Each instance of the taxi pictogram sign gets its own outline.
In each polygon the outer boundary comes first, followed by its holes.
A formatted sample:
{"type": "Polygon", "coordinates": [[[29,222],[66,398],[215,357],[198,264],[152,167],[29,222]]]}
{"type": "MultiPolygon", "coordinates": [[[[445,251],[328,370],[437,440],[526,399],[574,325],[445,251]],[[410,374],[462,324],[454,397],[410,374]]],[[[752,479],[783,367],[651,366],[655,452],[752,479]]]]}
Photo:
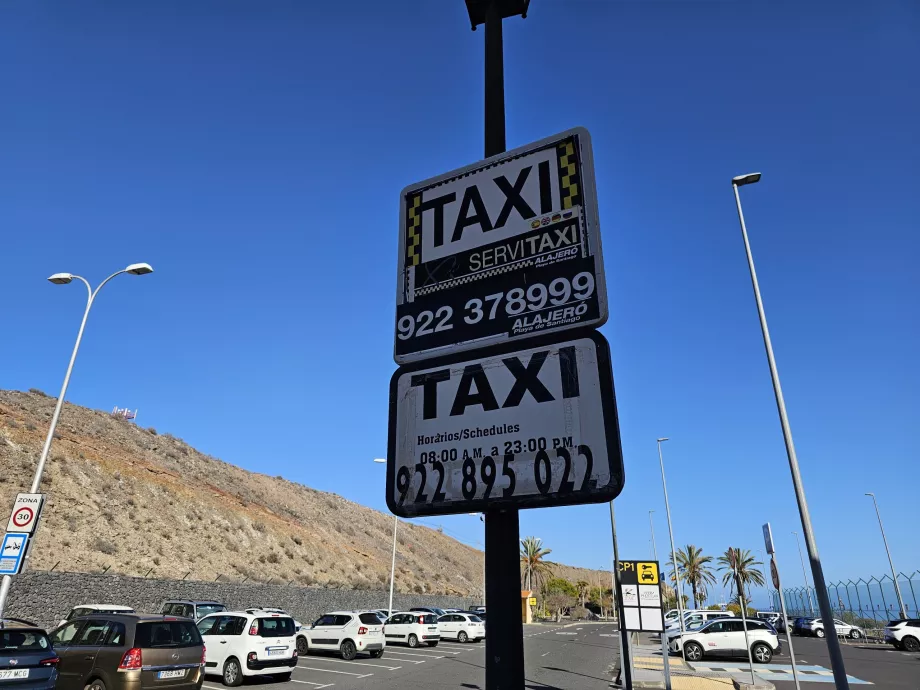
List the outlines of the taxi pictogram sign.
{"type": "Polygon", "coordinates": [[[618,561],[618,570],[619,592],[618,601],[621,611],[622,629],[639,632],[660,632],[664,630],[664,624],[660,583],[659,564],[655,561],[646,562],[640,561],[618,561]]]}

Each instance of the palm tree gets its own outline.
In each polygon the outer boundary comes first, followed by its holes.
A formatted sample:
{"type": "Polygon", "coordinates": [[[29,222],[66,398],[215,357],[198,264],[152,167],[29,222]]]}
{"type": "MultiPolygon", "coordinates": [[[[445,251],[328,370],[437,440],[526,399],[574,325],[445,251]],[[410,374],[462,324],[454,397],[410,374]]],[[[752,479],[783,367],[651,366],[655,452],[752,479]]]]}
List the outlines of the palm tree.
{"type": "Polygon", "coordinates": [[[542,539],[530,536],[521,540],[521,548],[520,552],[522,575],[522,581],[528,591],[534,591],[534,587],[552,575],[552,566],[543,560],[547,555],[551,553],[551,549],[544,549],[542,545],[542,539]]]}
{"type": "MultiPolygon", "coordinates": [[[[750,585],[763,586],[765,582],[764,574],[754,566],[762,566],[762,562],[756,561],[750,550],[735,548],[737,568],[737,581],[742,589],[749,589],[750,585]]],[[[728,550],[718,560],[720,570],[726,571],[723,576],[723,585],[728,585],[736,580],[732,570],[728,550]]]]}
{"type": "Polygon", "coordinates": [[[585,606],[586,598],[590,588],[589,583],[583,580],[579,580],[576,584],[576,587],[578,591],[578,594],[581,600],[581,606],[584,607],[585,606]]]}
{"type": "MultiPolygon", "coordinates": [[[[714,585],[716,580],[709,565],[714,559],[710,556],[704,556],[701,549],[692,545],[688,545],[683,549],[677,549],[677,566],[683,579],[691,585],[694,605],[699,606],[704,602],[707,596],[707,585],[714,585]]],[[[673,557],[669,561],[673,569],[673,557]]],[[[671,580],[674,576],[672,571],[671,580]]]]}

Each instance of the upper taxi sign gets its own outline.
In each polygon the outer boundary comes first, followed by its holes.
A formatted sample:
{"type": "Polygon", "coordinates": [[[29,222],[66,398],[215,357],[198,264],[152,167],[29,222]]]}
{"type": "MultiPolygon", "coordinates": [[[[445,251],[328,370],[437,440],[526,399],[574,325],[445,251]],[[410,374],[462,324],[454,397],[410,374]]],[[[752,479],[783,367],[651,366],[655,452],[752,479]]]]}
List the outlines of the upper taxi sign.
{"type": "Polygon", "coordinates": [[[576,128],[405,188],[400,197],[400,242],[394,360],[400,364],[572,328],[603,325],[607,318],[607,300],[600,241],[590,136],[584,128],[576,128]]]}

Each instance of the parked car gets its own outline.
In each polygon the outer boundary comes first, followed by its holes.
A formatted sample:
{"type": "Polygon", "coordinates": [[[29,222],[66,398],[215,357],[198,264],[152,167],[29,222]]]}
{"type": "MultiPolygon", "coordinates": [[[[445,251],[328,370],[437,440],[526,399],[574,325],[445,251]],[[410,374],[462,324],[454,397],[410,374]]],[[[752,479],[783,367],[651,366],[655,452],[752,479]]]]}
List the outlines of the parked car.
{"type": "Polygon", "coordinates": [[[308,628],[301,629],[306,635],[307,651],[337,651],[344,660],[354,660],[359,653],[366,653],[373,658],[379,658],[383,655],[385,646],[384,626],[375,612],[369,611],[358,612],[352,611],[335,611],[323,615],[308,628]]]}
{"type": "Polygon", "coordinates": [[[50,632],[49,637],[59,658],[56,690],[152,690],[164,688],[171,690],[200,690],[204,677],[204,645],[193,621],[158,615],[119,613],[94,613],[89,616],[77,618],[50,632]]]}
{"type": "MultiPolygon", "coordinates": [[[[684,616],[684,630],[689,630],[715,619],[734,617],[733,613],[726,611],[685,611],[684,616]]],[[[675,630],[680,631],[680,625],[677,618],[667,625],[666,630],[670,631],[675,630]]]]}
{"type": "Polygon", "coordinates": [[[30,690],[53,690],[57,684],[59,658],[45,630],[30,621],[19,619],[8,618],[0,620],[0,686],[26,687],[30,690]]]}
{"type": "Polygon", "coordinates": [[[884,631],[884,638],[886,642],[898,649],[910,652],[920,652],[920,619],[901,619],[889,621],[884,631]]]}
{"type": "MultiPolygon", "coordinates": [[[[250,607],[245,610],[251,613],[260,611],[266,613],[277,614],[285,616],[291,616],[286,610],[275,607],[250,607]]],[[[299,631],[303,625],[294,618],[295,631],[299,631]]]]}
{"type": "Polygon", "coordinates": [[[816,619],[810,617],[799,617],[794,620],[792,630],[793,635],[803,635],[807,634],[806,629],[807,624],[816,619]]]}
{"type": "Polygon", "coordinates": [[[81,604],[72,608],[65,619],[61,620],[58,625],[60,626],[76,618],[90,615],[97,612],[108,613],[135,613],[136,611],[132,608],[127,606],[108,604],[81,604]]]}
{"type": "Polygon", "coordinates": [[[462,644],[468,641],[477,642],[485,638],[485,623],[479,616],[469,613],[457,612],[447,614],[438,619],[438,631],[441,639],[449,638],[455,639],[462,644]]]}
{"type": "Polygon", "coordinates": [[[296,646],[294,621],[290,616],[253,609],[248,611],[238,612],[223,611],[205,616],[196,625],[205,643],[205,673],[221,674],[224,685],[239,686],[247,676],[270,675],[281,682],[290,680],[293,668],[297,666],[298,654],[296,646]]]}
{"type": "Polygon", "coordinates": [[[397,643],[406,644],[410,647],[414,648],[424,643],[430,647],[436,647],[440,639],[440,635],[438,623],[439,617],[434,614],[423,611],[409,610],[411,611],[397,613],[386,620],[384,627],[384,633],[387,644],[397,643]]]}
{"type": "MultiPolygon", "coordinates": [[[[837,619],[833,619],[834,626],[838,637],[849,637],[853,639],[865,638],[866,635],[863,629],[846,623],[837,619]]],[[[821,638],[826,636],[825,627],[821,619],[812,619],[803,625],[804,634],[811,635],[821,638]]]]}
{"type": "Polygon", "coordinates": [[[435,615],[439,617],[444,615],[446,612],[442,609],[435,607],[412,607],[408,609],[411,612],[419,612],[430,613],[435,615]]]}
{"type": "MultiPolygon", "coordinates": [[[[689,632],[672,639],[669,645],[670,652],[679,653],[682,647],[687,661],[701,661],[704,656],[747,656],[744,622],[739,618],[717,619],[707,623],[697,630],[689,632]]],[[[781,650],[781,645],[775,631],[762,621],[747,620],[747,639],[749,643],[753,660],[758,663],[769,663],[775,654],[781,650]]]]}
{"type": "Polygon", "coordinates": [[[196,621],[209,614],[226,611],[226,606],[219,602],[207,600],[168,600],[163,603],[160,613],[164,615],[189,618],[196,621]]]}

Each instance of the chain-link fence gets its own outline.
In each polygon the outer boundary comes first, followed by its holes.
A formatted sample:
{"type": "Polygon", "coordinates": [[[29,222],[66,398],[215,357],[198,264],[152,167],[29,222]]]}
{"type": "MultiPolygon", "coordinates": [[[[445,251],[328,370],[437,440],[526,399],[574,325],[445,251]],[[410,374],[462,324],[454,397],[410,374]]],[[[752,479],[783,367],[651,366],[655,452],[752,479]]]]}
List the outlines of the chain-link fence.
{"type": "MultiPolygon", "coordinates": [[[[867,633],[879,632],[890,621],[901,617],[894,581],[890,575],[865,579],[849,580],[826,584],[828,596],[838,618],[849,624],[864,628],[867,633]]],[[[783,588],[787,612],[790,617],[820,617],[815,590],[811,587],[783,588]]],[[[910,574],[899,573],[897,579],[907,616],[913,618],[920,618],[918,599],[920,592],[920,569],[910,574]]],[[[779,593],[772,590],[771,599],[775,610],[780,611],[779,593]]]]}

